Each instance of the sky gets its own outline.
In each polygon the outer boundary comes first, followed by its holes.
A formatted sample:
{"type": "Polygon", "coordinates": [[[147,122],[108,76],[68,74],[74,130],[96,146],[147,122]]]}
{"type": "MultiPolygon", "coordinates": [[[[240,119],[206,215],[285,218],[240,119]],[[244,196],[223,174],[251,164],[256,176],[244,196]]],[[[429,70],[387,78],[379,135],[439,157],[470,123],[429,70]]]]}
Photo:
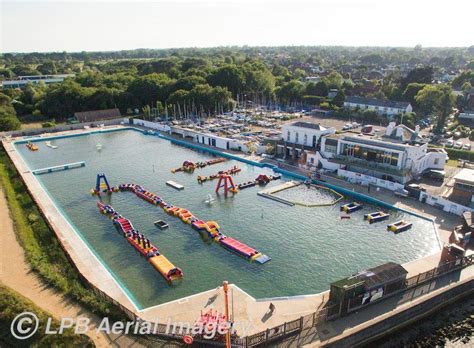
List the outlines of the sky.
{"type": "Polygon", "coordinates": [[[195,0],[89,1],[65,0],[61,1],[39,0],[35,1],[13,0],[0,0],[0,52],[103,51],[150,48],[210,47],[221,46],[270,46],[293,45],[399,46],[410,47],[420,44],[424,47],[442,46],[447,47],[474,46],[474,0],[260,0],[195,0]]]}

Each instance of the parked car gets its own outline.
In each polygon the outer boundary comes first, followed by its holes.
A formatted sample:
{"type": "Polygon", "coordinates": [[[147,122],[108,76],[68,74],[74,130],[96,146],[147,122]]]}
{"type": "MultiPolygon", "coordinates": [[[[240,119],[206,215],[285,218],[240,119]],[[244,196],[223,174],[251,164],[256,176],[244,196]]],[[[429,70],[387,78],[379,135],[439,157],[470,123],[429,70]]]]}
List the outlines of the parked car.
{"type": "Polygon", "coordinates": [[[453,137],[454,139],[458,139],[461,138],[462,135],[461,132],[457,131],[455,133],[454,131],[453,137]]]}
{"type": "Polygon", "coordinates": [[[453,133],[452,135],[452,132],[449,131],[445,133],[444,136],[445,138],[449,138],[452,137],[453,133]]]}
{"type": "Polygon", "coordinates": [[[392,176],[388,175],[384,175],[386,174],[382,175],[382,179],[387,181],[396,182],[396,181],[392,176]]]}
{"type": "Polygon", "coordinates": [[[350,123],[346,124],[342,127],[342,130],[349,130],[353,128],[352,124],[350,123]]]}
{"type": "Polygon", "coordinates": [[[409,189],[416,190],[425,192],[426,190],[425,188],[417,184],[411,183],[413,184],[410,184],[406,186],[408,190],[409,189]]]}
{"type": "Polygon", "coordinates": [[[360,124],[356,122],[352,122],[351,126],[353,127],[351,128],[355,128],[353,129],[360,127],[360,124]]]}
{"type": "Polygon", "coordinates": [[[450,139],[446,142],[445,147],[453,147],[454,145],[454,141],[451,139],[450,139]]]}
{"type": "Polygon", "coordinates": [[[409,196],[409,192],[407,190],[403,189],[398,189],[394,191],[394,193],[396,196],[403,197],[407,197],[409,196]]]}
{"type": "Polygon", "coordinates": [[[455,148],[453,149],[462,149],[463,145],[462,142],[458,141],[456,142],[455,143],[453,147],[455,148]]]}
{"type": "Polygon", "coordinates": [[[470,151],[471,149],[471,144],[469,143],[467,144],[463,144],[462,149],[465,150],[470,151]]]}

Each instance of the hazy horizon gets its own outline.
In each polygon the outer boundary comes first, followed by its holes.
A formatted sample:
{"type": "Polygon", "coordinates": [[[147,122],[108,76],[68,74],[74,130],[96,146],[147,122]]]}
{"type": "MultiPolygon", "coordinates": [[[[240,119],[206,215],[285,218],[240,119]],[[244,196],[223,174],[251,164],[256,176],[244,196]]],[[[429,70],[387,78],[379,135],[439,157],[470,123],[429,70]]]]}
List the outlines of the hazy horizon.
{"type": "Polygon", "coordinates": [[[220,47],[342,46],[353,47],[388,47],[411,48],[419,44],[427,48],[443,48],[466,47],[474,45],[471,27],[474,2],[456,0],[446,5],[445,1],[387,0],[383,1],[367,0],[324,1],[320,0],[275,1],[265,0],[224,0],[218,1],[179,0],[173,2],[166,0],[133,2],[113,1],[102,1],[98,2],[65,0],[59,2],[46,0],[34,2],[18,0],[1,2],[1,34],[0,53],[112,51],[147,49],[211,48],[220,47]]]}

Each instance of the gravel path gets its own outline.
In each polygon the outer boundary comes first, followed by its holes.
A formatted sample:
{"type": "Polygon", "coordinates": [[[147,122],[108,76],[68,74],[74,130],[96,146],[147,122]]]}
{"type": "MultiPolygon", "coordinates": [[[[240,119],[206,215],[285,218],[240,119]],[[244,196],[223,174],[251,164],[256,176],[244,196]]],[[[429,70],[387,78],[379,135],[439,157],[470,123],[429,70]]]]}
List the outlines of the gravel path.
{"type": "Polygon", "coordinates": [[[96,329],[102,319],[90,312],[53,289],[42,281],[37,274],[32,271],[26,261],[24,251],[17,239],[4,193],[0,186],[0,282],[9,287],[15,290],[30,300],[45,311],[50,313],[57,318],[72,318],[85,317],[89,318],[91,323],[89,327],[88,335],[93,341],[96,347],[125,346],[129,347],[132,346],[137,347],[142,346],[128,337],[124,336],[112,337],[101,332],[97,333],[96,329]]]}

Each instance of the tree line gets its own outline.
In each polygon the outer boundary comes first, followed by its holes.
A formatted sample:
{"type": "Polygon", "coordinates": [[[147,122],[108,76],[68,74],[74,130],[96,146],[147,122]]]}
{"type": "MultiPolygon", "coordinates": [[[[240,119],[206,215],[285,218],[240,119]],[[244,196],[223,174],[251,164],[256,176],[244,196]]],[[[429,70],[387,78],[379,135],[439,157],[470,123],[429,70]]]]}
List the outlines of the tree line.
{"type": "Polygon", "coordinates": [[[54,119],[60,122],[72,116],[74,112],[118,107],[125,114],[154,109],[177,116],[188,115],[213,115],[233,109],[237,101],[243,100],[262,104],[270,104],[317,107],[341,113],[345,95],[355,95],[411,102],[417,113],[406,118],[404,123],[416,123],[420,118],[440,110],[438,103],[440,95],[449,94],[448,102],[454,106],[451,87],[469,89],[473,84],[473,74],[469,67],[474,61],[474,48],[446,49],[357,48],[343,47],[301,47],[259,48],[251,47],[231,48],[161,50],[143,50],[106,52],[3,54],[1,58],[0,74],[4,79],[25,75],[74,73],[76,77],[68,78],[62,83],[48,86],[43,84],[29,85],[22,89],[4,89],[0,97],[0,130],[19,128],[20,121],[40,121],[54,119]],[[449,84],[433,84],[434,74],[442,67],[454,67],[463,71],[449,84]],[[392,71],[381,79],[369,80],[365,77],[374,69],[383,69],[395,63],[405,66],[413,66],[407,74],[392,71]]]}

